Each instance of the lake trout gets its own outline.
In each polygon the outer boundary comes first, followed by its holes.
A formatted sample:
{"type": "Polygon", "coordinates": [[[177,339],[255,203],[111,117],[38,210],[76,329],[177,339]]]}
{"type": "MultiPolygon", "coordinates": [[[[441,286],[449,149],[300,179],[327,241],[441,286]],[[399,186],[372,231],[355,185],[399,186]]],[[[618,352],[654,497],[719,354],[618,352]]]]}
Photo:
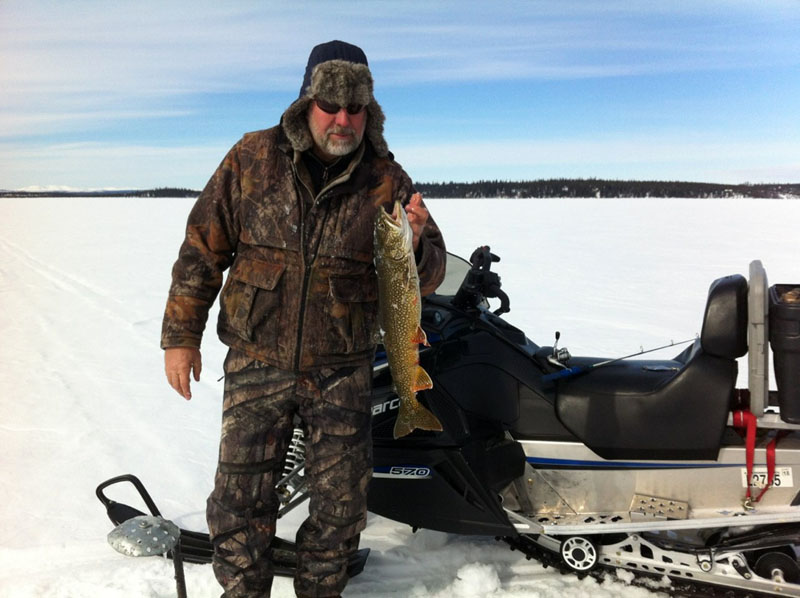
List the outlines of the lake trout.
{"type": "Polygon", "coordinates": [[[396,392],[400,400],[399,410],[393,433],[395,439],[409,434],[416,429],[442,431],[442,426],[438,419],[416,400],[416,391],[433,388],[433,384],[428,374],[419,364],[419,344],[428,345],[426,336],[420,325],[421,301],[418,276],[412,242],[412,231],[405,211],[400,202],[396,201],[391,215],[381,208],[376,219],[374,239],[375,247],[375,258],[379,290],[379,318],[384,334],[383,341],[396,392]]]}

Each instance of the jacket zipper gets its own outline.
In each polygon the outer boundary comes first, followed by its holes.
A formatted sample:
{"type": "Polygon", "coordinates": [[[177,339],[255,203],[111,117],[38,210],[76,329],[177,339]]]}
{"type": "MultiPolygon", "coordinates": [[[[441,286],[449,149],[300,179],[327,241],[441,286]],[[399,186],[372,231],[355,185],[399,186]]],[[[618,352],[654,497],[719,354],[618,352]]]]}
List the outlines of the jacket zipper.
{"type": "Polygon", "coordinates": [[[295,347],[294,366],[294,370],[296,373],[300,371],[300,364],[302,349],[302,337],[304,325],[304,321],[307,299],[307,295],[311,269],[311,265],[306,254],[305,231],[306,205],[306,201],[300,188],[301,184],[313,199],[313,193],[298,176],[296,165],[292,161],[292,166],[294,174],[295,186],[298,192],[298,199],[300,203],[300,235],[301,257],[304,273],[300,297],[300,307],[298,317],[297,335],[295,347]]]}
{"type": "MultiPolygon", "coordinates": [[[[304,270],[303,282],[301,288],[301,302],[299,312],[295,354],[294,359],[294,371],[299,374],[302,351],[302,342],[308,289],[312,267],[317,255],[322,238],[320,238],[314,248],[311,257],[306,254],[305,231],[305,224],[306,212],[305,201],[299,186],[302,185],[312,198],[312,209],[324,198],[325,193],[338,184],[346,182],[350,177],[349,169],[334,181],[334,185],[327,185],[323,184],[323,188],[315,198],[313,191],[302,181],[298,174],[296,164],[292,160],[292,166],[295,182],[295,186],[298,191],[298,198],[300,202],[300,234],[301,254],[304,270]]],[[[326,210],[322,225],[323,233],[326,222],[330,210],[326,210]]]]}

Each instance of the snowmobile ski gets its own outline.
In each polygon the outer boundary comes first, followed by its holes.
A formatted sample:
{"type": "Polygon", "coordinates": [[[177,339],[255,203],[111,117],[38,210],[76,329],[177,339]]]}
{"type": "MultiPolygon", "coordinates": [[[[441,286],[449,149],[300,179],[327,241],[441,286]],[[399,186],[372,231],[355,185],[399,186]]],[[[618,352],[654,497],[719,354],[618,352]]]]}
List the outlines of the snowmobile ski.
{"type": "MultiPolygon", "coordinates": [[[[108,487],[126,481],[135,487],[151,515],[161,517],[161,513],[144,485],[137,477],[131,474],[124,474],[110,479],[100,484],[96,490],[97,497],[105,507],[109,519],[116,526],[135,517],[145,515],[143,512],[128,505],[111,500],[105,492],[108,487]]],[[[179,547],[183,561],[188,563],[201,564],[212,563],[213,549],[208,533],[180,529],[179,547]]],[[[276,537],[271,545],[272,559],[277,576],[293,577],[297,566],[296,543],[276,537]]],[[[360,549],[351,559],[348,566],[348,576],[354,577],[363,571],[369,554],[369,549],[360,549]]],[[[172,550],[166,556],[173,558],[172,550]]]]}

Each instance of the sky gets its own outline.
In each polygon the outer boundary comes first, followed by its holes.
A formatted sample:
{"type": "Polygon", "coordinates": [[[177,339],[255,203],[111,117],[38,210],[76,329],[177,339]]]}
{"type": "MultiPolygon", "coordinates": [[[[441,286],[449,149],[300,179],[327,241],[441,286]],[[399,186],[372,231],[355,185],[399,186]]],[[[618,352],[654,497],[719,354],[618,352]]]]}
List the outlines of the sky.
{"type": "Polygon", "coordinates": [[[417,182],[538,179],[559,177],[681,180],[728,183],[800,182],[800,5],[797,0],[733,1],[480,1],[352,0],[348,2],[207,1],[0,0],[0,189],[43,187],[99,188],[202,187],[229,148],[246,132],[274,126],[298,93],[308,53],[315,44],[341,38],[365,49],[375,82],[375,95],[387,116],[385,135],[396,158],[417,182]]]}

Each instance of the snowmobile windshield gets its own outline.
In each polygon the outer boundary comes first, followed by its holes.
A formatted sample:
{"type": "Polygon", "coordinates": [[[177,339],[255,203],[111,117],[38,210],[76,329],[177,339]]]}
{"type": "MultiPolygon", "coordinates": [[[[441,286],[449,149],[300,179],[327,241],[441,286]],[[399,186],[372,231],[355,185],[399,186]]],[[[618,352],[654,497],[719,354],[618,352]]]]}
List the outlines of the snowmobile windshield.
{"type": "Polygon", "coordinates": [[[439,295],[450,296],[455,296],[459,289],[465,277],[471,268],[471,264],[463,258],[454,254],[447,252],[446,273],[444,279],[436,289],[435,293],[439,295]]]}

